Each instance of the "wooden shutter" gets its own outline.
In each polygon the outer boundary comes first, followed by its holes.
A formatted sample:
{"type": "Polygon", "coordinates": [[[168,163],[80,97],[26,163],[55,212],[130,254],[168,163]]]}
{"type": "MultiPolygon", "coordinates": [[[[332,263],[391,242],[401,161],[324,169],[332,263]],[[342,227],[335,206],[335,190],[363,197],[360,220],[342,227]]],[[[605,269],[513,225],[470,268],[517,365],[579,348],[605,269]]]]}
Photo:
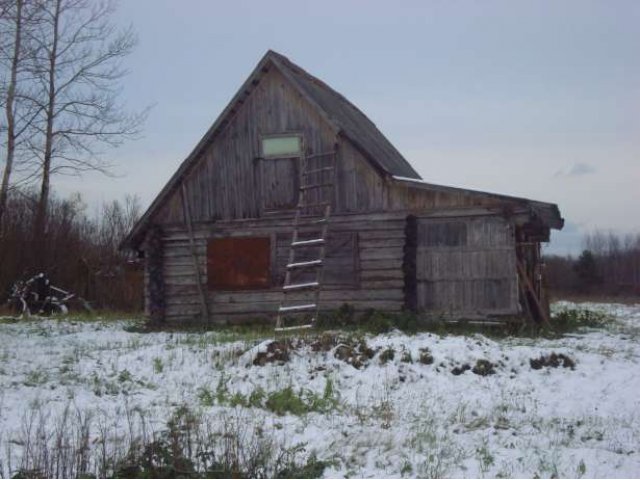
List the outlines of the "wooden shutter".
{"type": "Polygon", "coordinates": [[[220,290],[245,290],[270,288],[271,241],[269,237],[230,237],[209,240],[207,247],[207,263],[208,285],[209,289],[220,290]]]}

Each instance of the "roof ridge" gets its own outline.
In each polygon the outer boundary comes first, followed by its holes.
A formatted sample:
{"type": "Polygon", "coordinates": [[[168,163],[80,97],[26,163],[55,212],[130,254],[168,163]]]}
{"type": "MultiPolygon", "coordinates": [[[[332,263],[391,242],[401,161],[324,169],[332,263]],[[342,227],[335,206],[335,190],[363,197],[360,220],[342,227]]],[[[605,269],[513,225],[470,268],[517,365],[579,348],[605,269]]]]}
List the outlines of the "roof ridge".
{"type": "Polygon", "coordinates": [[[265,57],[271,59],[275,65],[286,69],[300,85],[299,86],[330,118],[347,137],[350,141],[366,154],[375,167],[390,175],[399,174],[400,170],[404,176],[418,179],[422,179],[412,166],[366,114],[342,94],[338,92],[325,82],[290,60],[284,55],[269,49],[265,57]],[[334,97],[334,101],[329,101],[325,98],[318,98],[317,92],[307,91],[310,87],[305,87],[304,83],[310,83],[325,92],[325,94],[334,97]],[[363,129],[358,127],[358,123],[362,124],[363,129]],[[345,108],[352,113],[347,114],[345,108]],[[340,105],[335,105],[337,99],[340,105]]]}
{"type": "Polygon", "coordinates": [[[358,107],[345,96],[336,90],[323,80],[315,76],[289,59],[287,56],[269,49],[269,53],[273,54],[279,60],[286,62],[287,67],[307,77],[311,81],[328,90],[333,94],[337,96],[342,100],[350,107],[360,115],[368,122],[375,127],[378,128],[375,122],[374,122],[358,107]]]}

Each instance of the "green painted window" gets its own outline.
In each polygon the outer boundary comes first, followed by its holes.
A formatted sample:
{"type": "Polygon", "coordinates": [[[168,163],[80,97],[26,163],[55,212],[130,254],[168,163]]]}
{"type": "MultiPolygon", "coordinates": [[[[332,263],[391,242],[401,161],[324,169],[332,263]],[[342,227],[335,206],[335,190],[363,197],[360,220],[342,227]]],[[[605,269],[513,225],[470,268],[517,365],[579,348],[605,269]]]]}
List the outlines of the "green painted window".
{"type": "Polygon", "coordinates": [[[275,157],[289,157],[300,156],[302,149],[302,140],[300,136],[296,135],[284,135],[280,136],[266,137],[262,139],[262,153],[264,158],[275,157]]]}

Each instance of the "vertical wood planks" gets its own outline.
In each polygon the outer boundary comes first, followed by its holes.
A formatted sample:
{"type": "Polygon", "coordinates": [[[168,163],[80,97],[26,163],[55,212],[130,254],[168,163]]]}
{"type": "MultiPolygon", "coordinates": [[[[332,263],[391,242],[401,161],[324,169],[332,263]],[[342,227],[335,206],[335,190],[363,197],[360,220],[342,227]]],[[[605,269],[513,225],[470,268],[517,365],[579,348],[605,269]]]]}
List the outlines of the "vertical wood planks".
{"type": "Polygon", "coordinates": [[[417,265],[418,287],[418,308],[449,315],[476,317],[494,314],[514,314],[518,312],[517,281],[515,259],[515,245],[510,224],[500,216],[477,216],[472,217],[438,218],[419,218],[418,223],[418,254],[417,265]]]}

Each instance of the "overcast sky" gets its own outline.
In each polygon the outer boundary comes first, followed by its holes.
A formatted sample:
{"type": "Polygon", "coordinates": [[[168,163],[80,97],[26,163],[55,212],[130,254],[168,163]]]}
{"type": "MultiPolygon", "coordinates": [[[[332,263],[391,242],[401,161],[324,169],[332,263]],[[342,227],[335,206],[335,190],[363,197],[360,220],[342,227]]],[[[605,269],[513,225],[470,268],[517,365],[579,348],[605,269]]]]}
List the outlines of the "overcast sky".
{"type": "Polygon", "coordinates": [[[82,178],[57,178],[54,183],[62,194],[79,191],[91,205],[136,192],[146,208],[225,106],[265,52],[271,48],[283,54],[342,93],[369,116],[426,181],[521,196],[558,203],[566,222],[565,231],[554,236],[548,252],[578,252],[582,234],[596,228],[624,233],[640,231],[640,1],[402,1],[196,1],[140,0],[121,2],[115,21],[125,26],[131,23],[139,34],[139,46],[126,62],[131,71],[123,87],[123,98],[133,110],[154,104],[141,139],[108,153],[117,166],[117,179],[88,175],[82,178]]]}

